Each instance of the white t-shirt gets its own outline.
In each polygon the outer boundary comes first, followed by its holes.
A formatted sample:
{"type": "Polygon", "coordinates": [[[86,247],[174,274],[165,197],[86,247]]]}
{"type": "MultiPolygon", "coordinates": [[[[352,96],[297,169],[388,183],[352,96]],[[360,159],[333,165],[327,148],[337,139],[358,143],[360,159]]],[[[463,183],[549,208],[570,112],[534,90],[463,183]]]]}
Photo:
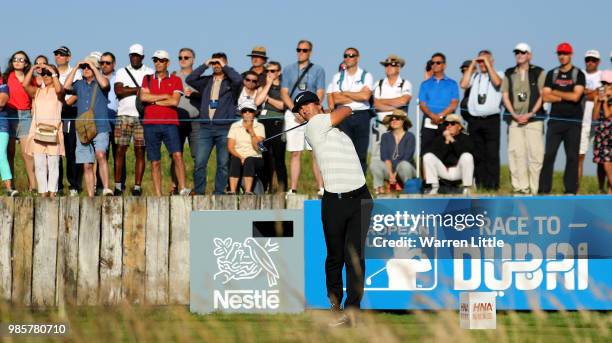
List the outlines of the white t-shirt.
{"type": "Polygon", "coordinates": [[[319,114],[311,118],[305,126],[305,135],[307,142],[311,145],[321,172],[324,183],[324,187],[328,192],[337,193],[343,193],[355,190],[361,187],[365,184],[365,178],[362,170],[360,161],[353,144],[350,138],[344,133],[331,125],[331,114],[319,114]]]}
{"type": "MultiPolygon", "coordinates": [[[[496,89],[491,82],[488,73],[484,74],[477,71],[470,79],[470,88],[471,86],[470,95],[468,101],[468,111],[473,116],[485,116],[500,113],[501,101],[502,101],[501,86],[496,89]],[[478,104],[478,98],[479,94],[486,94],[486,100],[484,104],[478,104]]],[[[498,76],[501,75],[505,75],[501,72],[497,71],[498,76]]]]}
{"type": "MultiPolygon", "coordinates": [[[[327,94],[332,93],[345,91],[354,92],[358,92],[362,90],[364,86],[371,90],[373,89],[373,78],[371,74],[358,67],[354,75],[350,75],[347,71],[340,72],[335,74],[330,85],[327,88],[327,94]],[[365,75],[362,76],[363,72],[365,75]]],[[[353,111],[362,110],[366,110],[370,108],[369,101],[363,102],[352,102],[345,105],[350,107],[353,111]]]]}
{"type": "MultiPolygon", "coordinates": [[[[373,93],[374,99],[392,99],[407,95],[412,95],[412,84],[407,80],[403,80],[399,75],[396,81],[392,86],[386,76],[381,85],[379,80],[374,86],[373,93]]],[[[378,119],[382,121],[386,115],[392,114],[389,110],[388,112],[377,112],[378,119]]]]}
{"type": "MultiPolygon", "coordinates": [[[[594,73],[590,74],[583,70],[586,80],[586,89],[593,90],[601,87],[601,71],[599,70],[594,73]]],[[[582,125],[583,127],[590,126],[592,122],[592,113],[594,105],[593,101],[585,101],[584,111],[582,125]]]]}
{"type": "MultiPolygon", "coordinates": [[[[122,83],[124,86],[132,88],[141,86],[143,80],[146,75],[151,75],[155,72],[150,68],[144,65],[138,70],[134,69],[130,64],[128,66],[117,71],[115,78],[115,83],[122,83]],[[134,78],[139,83],[135,85],[132,79],[126,71],[126,68],[129,69],[134,78]]],[[[132,95],[119,100],[118,104],[117,115],[120,116],[125,116],[138,117],[139,115],[136,106],[136,95],[132,95]]]]}
{"type": "MultiPolygon", "coordinates": [[[[68,75],[73,69],[74,68],[69,65],[65,73],[60,73],[58,77],[59,80],[62,85],[64,85],[68,75]]],[[[82,78],[82,74],[81,70],[78,70],[75,75],[74,79],[73,80],[73,85],[75,81],[83,79],[82,78]]],[[[67,100],[73,95],[66,95],[65,98],[67,100]]],[[[75,105],[73,106],[76,106],[76,102],[75,105]]]]}

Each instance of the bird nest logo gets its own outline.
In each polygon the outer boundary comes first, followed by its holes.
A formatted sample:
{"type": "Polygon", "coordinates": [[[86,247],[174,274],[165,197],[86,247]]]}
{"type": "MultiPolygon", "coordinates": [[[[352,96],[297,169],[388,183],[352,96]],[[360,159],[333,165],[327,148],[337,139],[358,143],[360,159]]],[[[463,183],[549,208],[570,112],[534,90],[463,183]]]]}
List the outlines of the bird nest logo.
{"type": "Polygon", "coordinates": [[[214,245],[215,247],[213,253],[217,259],[217,265],[219,272],[214,275],[214,279],[222,278],[222,283],[225,284],[232,280],[247,280],[256,278],[264,271],[266,274],[269,287],[273,287],[277,285],[279,278],[279,274],[274,262],[270,256],[271,253],[278,252],[279,248],[279,243],[272,243],[269,238],[263,246],[251,237],[247,237],[243,242],[235,241],[231,238],[214,238],[214,245]]]}

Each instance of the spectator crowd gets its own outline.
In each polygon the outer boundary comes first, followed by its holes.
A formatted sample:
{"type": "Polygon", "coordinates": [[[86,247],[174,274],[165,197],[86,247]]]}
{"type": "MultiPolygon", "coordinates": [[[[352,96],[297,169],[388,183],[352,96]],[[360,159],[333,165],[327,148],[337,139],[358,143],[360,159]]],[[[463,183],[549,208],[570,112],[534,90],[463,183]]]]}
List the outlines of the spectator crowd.
{"type": "Polygon", "coordinates": [[[360,50],[355,47],[345,48],[340,66],[327,85],[324,69],[311,60],[314,45],[305,39],[296,44],[296,61],[285,66],[270,59],[264,46],[255,46],[248,54],[252,67],[241,73],[232,67],[225,52],[215,52],[198,65],[194,49],[181,48],[175,57],[165,50],[156,50],[148,60],[143,45],[134,44],[128,48],[129,64],[119,69],[114,53],[95,51],[77,60],[65,45],[53,50],[54,64],[43,54],[32,60],[25,51],[13,52],[0,77],[0,175],[8,196],[18,195],[14,182],[15,173],[27,176],[28,188],[20,190],[53,197],[58,195],[121,196],[126,190],[126,174],[135,177],[129,194],[140,197],[147,160],[156,196],[169,193],[162,190],[162,174],[169,173],[171,195],[204,194],[207,188],[208,161],[215,150],[214,194],[255,194],[283,192],[289,196],[304,188],[304,182],[315,182],[320,196],[325,188],[316,159],[312,156],[313,181],[300,178],[302,155],[312,153],[305,136],[304,127],[292,111],[296,95],[311,90],[330,111],[339,106],[349,106],[353,113],[337,127],[352,140],[364,174],[371,173],[376,195],[401,190],[422,179],[423,192],[431,194],[454,191],[469,195],[473,189],[495,191],[500,188],[500,154],[507,154],[512,189],[515,194],[550,194],[552,186],[554,164],[561,142],[565,153],[563,184],[565,194],[578,194],[587,150],[592,146],[600,192],[612,194],[612,71],[600,65],[603,56],[596,49],[577,54],[568,42],[557,45],[558,66],[547,70],[532,63],[532,48],[521,42],[507,52],[514,54],[516,65],[500,71],[490,50],[483,50],[461,64],[461,80],[454,80],[446,75],[447,63],[444,53],[434,53],[426,64],[416,106],[422,117],[417,131],[407,115],[410,103],[415,102],[412,83],[400,75],[407,62],[393,53],[380,61],[382,67],[380,80],[360,66],[360,50]],[[186,183],[185,159],[193,159],[193,186],[186,183]],[[502,120],[508,124],[507,151],[501,151],[502,120]],[[14,170],[17,146],[24,162],[22,170],[14,170]],[[162,143],[169,155],[172,164],[162,168],[162,143]],[[134,165],[126,164],[126,154],[131,145],[134,153],[134,165]],[[584,68],[573,63],[577,56],[584,57],[584,68]],[[189,146],[190,156],[184,156],[186,142],[189,146]],[[178,69],[170,71],[171,61],[178,69]]]}

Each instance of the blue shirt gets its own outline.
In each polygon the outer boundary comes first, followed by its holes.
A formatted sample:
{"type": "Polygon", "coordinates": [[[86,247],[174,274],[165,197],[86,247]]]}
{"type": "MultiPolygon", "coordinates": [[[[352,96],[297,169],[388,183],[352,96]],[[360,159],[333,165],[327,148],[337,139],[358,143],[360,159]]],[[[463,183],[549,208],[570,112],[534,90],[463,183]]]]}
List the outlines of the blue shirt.
{"type": "Polygon", "coordinates": [[[392,132],[388,131],[383,134],[381,138],[380,152],[382,161],[390,160],[392,164],[393,170],[396,170],[398,163],[403,161],[411,162],[416,148],[416,140],[414,135],[410,132],[406,132],[397,146],[397,155],[394,154],[396,148],[395,139],[392,132]]]}
{"type": "Polygon", "coordinates": [[[93,109],[95,116],[97,133],[111,132],[108,115],[108,91],[103,91],[94,79],[89,85],[85,80],[76,80],[73,85],[73,89],[78,98],[76,103],[78,115],[80,115],[89,109],[93,94],[94,86],[98,88],[96,95],[96,98],[93,109]]]}
{"type": "MultiPolygon", "coordinates": [[[[0,108],[0,132],[8,132],[9,127],[8,125],[7,114],[4,108],[0,108]]],[[[0,93],[9,94],[9,92],[8,85],[4,84],[0,84],[0,93]]]]}
{"type": "Polygon", "coordinates": [[[419,95],[419,101],[424,102],[433,113],[437,113],[441,112],[448,107],[453,99],[459,100],[459,90],[457,82],[449,78],[445,75],[442,79],[438,80],[433,76],[429,79],[424,81],[420,86],[419,95]]]}
{"type": "Polygon", "coordinates": [[[292,90],[299,77],[303,71],[303,69],[299,70],[299,65],[297,62],[288,66],[283,69],[283,76],[281,84],[281,88],[287,88],[291,99],[293,99],[301,92],[306,91],[310,91],[316,94],[317,90],[325,90],[325,72],[323,68],[317,65],[313,65],[304,76],[300,82],[300,83],[293,93],[291,93],[292,90]]]}

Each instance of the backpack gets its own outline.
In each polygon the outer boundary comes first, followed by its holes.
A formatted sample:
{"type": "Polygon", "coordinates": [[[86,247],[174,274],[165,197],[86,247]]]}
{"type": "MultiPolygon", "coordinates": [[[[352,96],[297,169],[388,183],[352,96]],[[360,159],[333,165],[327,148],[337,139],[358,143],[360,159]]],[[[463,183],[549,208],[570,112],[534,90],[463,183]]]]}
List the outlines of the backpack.
{"type": "MultiPolygon", "coordinates": [[[[342,92],[342,84],[344,80],[345,74],[345,70],[343,70],[340,72],[340,76],[338,82],[337,81],[339,88],[340,92],[342,92]]],[[[365,76],[366,76],[367,72],[366,70],[362,70],[362,73],[360,78],[360,82],[363,84],[365,80],[365,76]]]]}

